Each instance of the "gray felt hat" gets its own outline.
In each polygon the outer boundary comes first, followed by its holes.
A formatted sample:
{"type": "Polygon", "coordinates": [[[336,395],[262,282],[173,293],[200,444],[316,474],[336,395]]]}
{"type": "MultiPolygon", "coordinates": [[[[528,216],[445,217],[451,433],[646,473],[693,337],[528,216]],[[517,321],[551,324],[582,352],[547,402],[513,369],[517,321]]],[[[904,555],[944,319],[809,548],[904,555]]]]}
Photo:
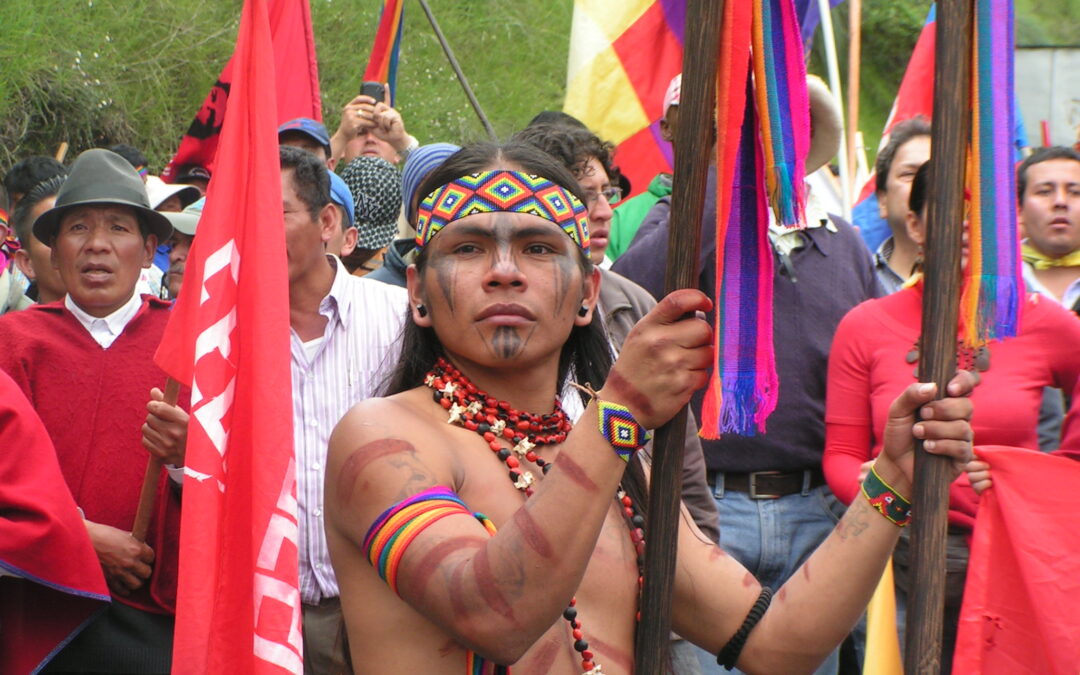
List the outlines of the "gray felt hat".
{"type": "Polygon", "coordinates": [[[169,220],[159,213],[151,209],[145,186],[139,175],[127,160],[117,154],[105,149],[91,149],[80,154],[71,167],[67,180],[57,194],[55,206],[38,217],[33,226],[33,234],[41,241],[50,245],[58,230],[61,218],[66,211],[75,206],[94,204],[114,204],[132,207],[160,242],[171,236],[173,228],[169,220]]]}

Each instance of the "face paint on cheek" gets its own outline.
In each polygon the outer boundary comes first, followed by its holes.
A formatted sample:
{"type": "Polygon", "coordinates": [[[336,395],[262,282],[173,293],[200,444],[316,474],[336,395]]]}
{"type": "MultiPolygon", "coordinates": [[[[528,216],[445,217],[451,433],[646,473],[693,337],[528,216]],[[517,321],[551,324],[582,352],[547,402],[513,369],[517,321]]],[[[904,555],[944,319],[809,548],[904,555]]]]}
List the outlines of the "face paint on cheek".
{"type": "Polygon", "coordinates": [[[431,263],[436,275],[436,279],[451,314],[454,314],[455,308],[454,298],[458,267],[456,260],[449,256],[445,257],[440,257],[431,263]]]}
{"type": "Polygon", "coordinates": [[[570,256],[564,256],[560,255],[555,257],[556,262],[554,271],[555,289],[554,307],[556,316],[560,313],[566,304],[566,300],[569,294],[570,284],[576,263],[570,256]]]}

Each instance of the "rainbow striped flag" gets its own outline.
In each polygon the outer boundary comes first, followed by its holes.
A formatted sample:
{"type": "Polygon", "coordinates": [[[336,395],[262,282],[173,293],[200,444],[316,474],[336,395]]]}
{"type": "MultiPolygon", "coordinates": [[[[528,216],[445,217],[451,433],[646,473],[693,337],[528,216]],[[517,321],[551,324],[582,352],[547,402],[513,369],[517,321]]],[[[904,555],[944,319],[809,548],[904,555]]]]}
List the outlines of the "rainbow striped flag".
{"type": "Polygon", "coordinates": [[[396,99],[396,83],[403,23],[404,0],[385,0],[370,56],[363,77],[364,81],[374,81],[389,84],[391,103],[396,99]]]}

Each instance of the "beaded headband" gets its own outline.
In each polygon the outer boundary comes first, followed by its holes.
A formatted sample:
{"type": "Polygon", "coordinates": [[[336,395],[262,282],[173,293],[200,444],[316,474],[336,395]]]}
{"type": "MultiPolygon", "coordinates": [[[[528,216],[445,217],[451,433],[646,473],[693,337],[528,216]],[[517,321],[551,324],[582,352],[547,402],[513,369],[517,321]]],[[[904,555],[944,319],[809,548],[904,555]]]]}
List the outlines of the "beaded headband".
{"type": "Polygon", "coordinates": [[[589,238],[587,223],[587,208],[569,191],[550,180],[536,175],[506,170],[493,170],[470,174],[454,180],[427,195],[418,208],[416,246],[421,249],[443,228],[454,221],[477,213],[504,212],[525,213],[535,215],[555,223],[580,247],[588,254],[589,238]]]}

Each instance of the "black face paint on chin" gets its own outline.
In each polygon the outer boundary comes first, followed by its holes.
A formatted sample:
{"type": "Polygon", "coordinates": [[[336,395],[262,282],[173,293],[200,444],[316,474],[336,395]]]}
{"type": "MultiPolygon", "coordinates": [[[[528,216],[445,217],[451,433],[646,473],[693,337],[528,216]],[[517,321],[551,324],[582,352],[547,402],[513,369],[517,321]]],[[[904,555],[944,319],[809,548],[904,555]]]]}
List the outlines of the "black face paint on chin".
{"type": "Polygon", "coordinates": [[[503,359],[508,359],[512,358],[521,352],[524,346],[525,342],[517,332],[515,328],[508,326],[500,326],[496,328],[491,341],[491,346],[496,356],[503,359]]]}

